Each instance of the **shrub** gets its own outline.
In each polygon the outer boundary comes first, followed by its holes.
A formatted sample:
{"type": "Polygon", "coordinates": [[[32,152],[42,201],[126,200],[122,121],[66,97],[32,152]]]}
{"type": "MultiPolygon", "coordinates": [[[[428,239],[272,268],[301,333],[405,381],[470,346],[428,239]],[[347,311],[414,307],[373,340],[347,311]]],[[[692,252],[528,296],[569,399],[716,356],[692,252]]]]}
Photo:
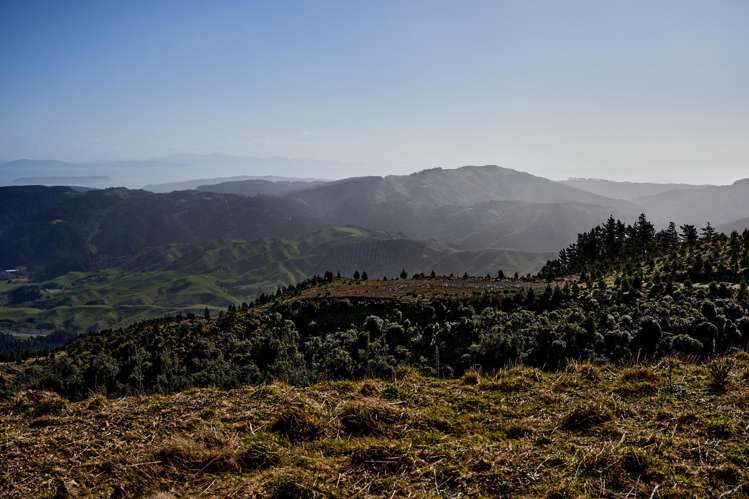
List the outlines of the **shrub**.
{"type": "Polygon", "coordinates": [[[671,349],[675,352],[690,355],[698,355],[703,351],[704,347],[700,341],[688,335],[680,334],[671,338],[671,349]]]}
{"type": "Polygon", "coordinates": [[[724,392],[728,384],[731,371],[733,367],[733,363],[727,358],[713,360],[708,366],[708,370],[710,377],[710,388],[715,392],[724,392]]]}
{"type": "Polygon", "coordinates": [[[653,317],[646,317],[642,319],[639,332],[636,337],[636,340],[640,347],[646,352],[651,353],[655,351],[656,346],[660,340],[662,333],[660,324],[653,317]]]}
{"type": "Polygon", "coordinates": [[[711,300],[707,300],[703,302],[701,307],[701,311],[704,317],[710,321],[714,320],[717,315],[716,306],[711,300]]]}

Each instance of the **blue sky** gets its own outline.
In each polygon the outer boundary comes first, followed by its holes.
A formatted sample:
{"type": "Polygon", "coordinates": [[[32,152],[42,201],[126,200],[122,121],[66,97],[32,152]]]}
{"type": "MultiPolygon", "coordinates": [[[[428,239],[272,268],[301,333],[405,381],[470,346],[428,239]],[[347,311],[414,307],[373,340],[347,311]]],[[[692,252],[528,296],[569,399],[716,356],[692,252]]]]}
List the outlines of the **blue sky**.
{"type": "Polygon", "coordinates": [[[497,164],[553,178],[576,176],[655,181],[728,182],[749,175],[749,2],[743,1],[417,1],[155,1],[1,1],[0,9],[0,160],[24,157],[80,160],[145,158],[177,153],[210,153],[328,159],[353,164],[345,169],[322,172],[326,176],[403,173],[434,166],[451,167],[468,164],[497,164]]]}

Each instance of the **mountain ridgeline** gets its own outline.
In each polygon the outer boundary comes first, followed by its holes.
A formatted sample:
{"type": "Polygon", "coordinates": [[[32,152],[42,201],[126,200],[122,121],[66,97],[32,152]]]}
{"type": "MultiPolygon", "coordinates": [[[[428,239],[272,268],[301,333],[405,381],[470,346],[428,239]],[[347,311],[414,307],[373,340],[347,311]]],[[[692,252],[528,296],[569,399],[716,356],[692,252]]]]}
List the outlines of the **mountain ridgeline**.
{"type": "Polygon", "coordinates": [[[24,266],[46,277],[70,271],[109,266],[150,247],[176,243],[205,243],[221,239],[250,241],[262,238],[292,238],[332,226],[354,225],[377,231],[400,233],[411,239],[430,240],[464,250],[504,249],[541,252],[553,251],[570,242],[570,237],[611,213],[630,219],[637,215],[636,207],[626,202],[611,200],[537,177],[497,167],[468,167],[455,170],[431,170],[403,177],[366,177],[303,187],[300,183],[279,183],[274,192],[262,191],[275,183],[253,180],[203,188],[199,191],[182,191],[160,194],[122,189],[84,191],[58,187],[0,187],[0,267],[24,266]],[[243,191],[263,194],[243,196],[209,190],[243,191]]]}

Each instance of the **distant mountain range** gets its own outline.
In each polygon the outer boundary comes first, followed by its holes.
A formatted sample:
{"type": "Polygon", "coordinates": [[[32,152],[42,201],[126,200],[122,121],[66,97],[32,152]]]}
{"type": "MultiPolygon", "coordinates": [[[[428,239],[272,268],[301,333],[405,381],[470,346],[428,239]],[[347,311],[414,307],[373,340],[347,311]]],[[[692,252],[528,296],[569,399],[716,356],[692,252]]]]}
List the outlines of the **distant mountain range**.
{"type": "MultiPolygon", "coordinates": [[[[292,176],[307,177],[307,172],[314,171],[323,176],[340,171],[349,165],[337,161],[317,160],[303,158],[259,157],[246,157],[215,154],[203,155],[181,154],[143,160],[74,162],[51,160],[21,159],[0,163],[0,185],[13,185],[17,179],[23,179],[32,185],[60,185],[55,181],[50,182],[49,178],[66,177],[110,177],[110,181],[104,184],[94,184],[98,187],[117,187],[140,188],[145,185],[153,186],[157,184],[186,182],[195,179],[213,179],[220,173],[222,177],[241,177],[258,178],[257,172],[286,172],[292,176]]],[[[195,188],[201,183],[181,187],[182,188],[195,188]]],[[[158,188],[159,192],[165,192],[170,189],[158,188]]],[[[214,183],[209,180],[201,184],[214,183]]]]}
{"type": "MultiPolygon", "coordinates": [[[[716,227],[749,217],[749,179],[727,186],[692,186],[629,200],[614,199],[558,182],[497,166],[471,166],[454,169],[432,169],[405,176],[357,177],[332,182],[252,179],[201,185],[197,189],[158,194],[140,190],[110,189],[90,191],[60,187],[0,187],[0,266],[28,266],[49,275],[113,265],[147,248],[173,244],[205,244],[218,240],[253,241],[262,238],[295,238],[312,231],[341,226],[359,226],[368,230],[402,234],[407,239],[433,242],[439,245],[465,251],[508,250],[531,252],[555,251],[568,244],[582,231],[610,216],[633,221],[642,210],[661,224],[668,220],[701,225],[710,220],[716,227]]],[[[653,190],[653,184],[627,184],[629,196],[653,190]]]]}
{"type": "Polygon", "coordinates": [[[12,305],[7,296],[17,284],[0,282],[0,331],[49,332],[59,330],[78,332],[126,324],[136,320],[205,307],[223,307],[328,270],[351,274],[355,269],[376,277],[397,275],[401,270],[460,274],[535,273],[556,251],[574,241],[577,234],[599,224],[610,215],[632,222],[643,210],[661,225],[670,219],[702,226],[709,220],[722,231],[743,230],[749,223],[749,179],[726,186],[684,186],[603,182],[558,182],[497,166],[470,166],[450,170],[432,169],[405,176],[359,177],[327,182],[309,179],[251,178],[204,180],[151,187],[169,192],[157,193],[139,189],[25,186],[0,187],[0,268],[26,267],[40,290],[31,302],[12,305]],[[600,194],[604,191],[632,199],[611,198],[600,194]]]}
{"type": "Polygon", "coordinates": [[[610,198],[636,201],[640,198],[648,196],[652,196],[675,190],[687,190],[706,186],[701,186],[689,184],[671,183],[652,183],[630,182],[620,182],[601,179],[577,178],[571,178],[561,182],[567,185],[598,194],[610,198]]]}
{"type": "Polygon", "coordinates": [[[725,224],[718,226],[717,230],[727,234],[731,233],[733,231],[741,232],[749,227],[749,216],[741,219],[725,224]]]}
{"type": "Polygon", "coordinates": [[[703,224],[707,221],[711,221],[714,226],[732,222],[749,216],[749,177],[726,186],[705,186],[687,190],[677,190],[661,193],[655,196],[644,197],[637,200],[646,212],[655,214],[662,219],[676,220],[682,223],[703,224]]]}
{"type": "Polygon", "coordinates": [[[266,179],[242,179],[244,180],[227,181],[214,184],[200,185],[196,188],[198,191],[231,194],[236,194],[245,196],[270,195],[278,195],[291,193],[323,185],[326,181],[306,180],[274,179],[270,180],[266,179]]]}
{"type": "MultiPolygon", "coordinates": [[[[325,182],[324,180],[309,178],[293,178],[278,176],[238,176],[236,177],[224,177],[205,179],[195,179],[186,181],[147,185],[142,188],[144,190],[156,193],[167,193],[182,190],[204,190],[210,192],[221,192],[248,195],[271,194],[278,186],[271,185],[276,183],[291,182],[306,186],[310,184],[317,185],[325,182]],[[250,186],[256,184],[258,188],[245,187],[245,181],[250,186]]],[[[276,193],[287,192],[279,189],[276,193]]]]}
{"type": "Polygon", "coordinates": [[[33,185],[56,186],[81,186],[96,187],[94,186],[104,187],[111,183],[111,178],[106,176],[58,176],[56,177],[24,177],[12,180],[14,185],[33,185]]]}
{"type": "Polygon", "coordinates": [[[254,180],[203,188],[238,192],[252,187],[256,193],[277,195],[251,196],[191,190],[162,194],[118,188],[83,192],[62,187],[0,187],[0,266],[27,266],[48,275],[110,266],[149,247],[171,244],[202,244],[221,239],[251,241],[261,238],[292,238],[327,227],[356,225],[370,230],[404,234],[409,239],[432,241],[455,249],[477,251],[495,249],[539,252],[554,251],[573,240],[577,232],[613,213],[628,219],[637,216],[637,207],[625,201],[613,200],[514,170],[490,166],[446,170],[434,169],[407,176],[365,177],[322,184],[294,182],[276,183],[254,180]]]}

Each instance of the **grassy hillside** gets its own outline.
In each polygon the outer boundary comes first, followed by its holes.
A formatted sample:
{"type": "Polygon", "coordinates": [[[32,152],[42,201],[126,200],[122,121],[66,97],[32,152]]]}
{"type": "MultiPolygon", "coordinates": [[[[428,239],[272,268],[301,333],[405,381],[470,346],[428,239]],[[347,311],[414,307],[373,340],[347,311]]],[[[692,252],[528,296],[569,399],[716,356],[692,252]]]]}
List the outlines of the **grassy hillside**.
{"type": "Polygon", "coordinates": [[[184,497],[204,495],[212,497],[454,497],[526,496],[531,497],[741,497],[749,494],[747,413],[749,397],[749,363],[746,353],[727,359],[734,365],[724,391],[712,389],[710,368],[670,359],[656,366],[573,363],[557,373],[517,366],[489,375],[471,375],[462,380],[439,379],[404,370],[389,380],[371,379],[322,383],[299,389],[280,383],[231,390],[199,389],[172,395],[137,396],[107,400],[99,395],[74,404],[48,393],[24,392],[2,403],[0,414],[0,444],[5,462],[0,482],[5,498],[64,495],[184,497]]]}

